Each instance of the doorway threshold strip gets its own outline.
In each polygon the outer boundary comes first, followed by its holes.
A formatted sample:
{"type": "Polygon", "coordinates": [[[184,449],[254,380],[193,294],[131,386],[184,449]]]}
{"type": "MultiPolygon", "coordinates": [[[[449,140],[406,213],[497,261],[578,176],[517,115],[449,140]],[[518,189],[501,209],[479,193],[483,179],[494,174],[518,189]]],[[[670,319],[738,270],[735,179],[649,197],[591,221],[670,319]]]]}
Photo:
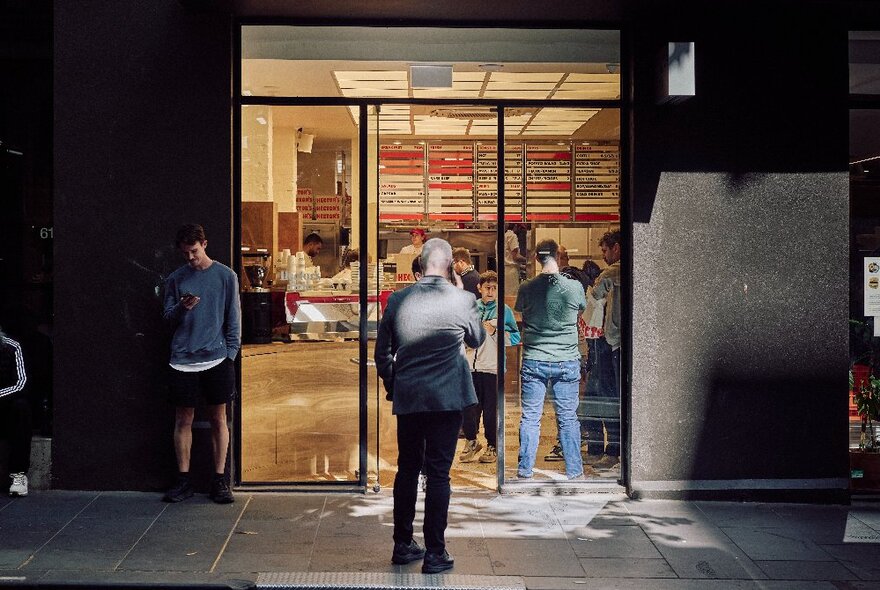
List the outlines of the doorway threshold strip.
{"type": "Polygon", "coordinates": [[[522,578],[510,576],[460,575],[359,572],[273,572],[271,573],[259,573],[256,582],[256,588],[287,590],[373,590],[385,589],[416,590],[441,588],[445,590],[526,590],[522,578]]]}

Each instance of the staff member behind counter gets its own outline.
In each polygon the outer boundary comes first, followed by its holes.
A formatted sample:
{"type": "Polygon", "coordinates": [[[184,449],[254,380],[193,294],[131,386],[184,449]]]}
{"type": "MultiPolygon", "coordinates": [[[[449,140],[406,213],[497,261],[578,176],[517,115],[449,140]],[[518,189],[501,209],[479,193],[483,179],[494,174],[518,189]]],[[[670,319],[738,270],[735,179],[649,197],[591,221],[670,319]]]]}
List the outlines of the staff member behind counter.
{"type": "Polygon", "coordinates": [[[306,236],[303,242],[303,252],[313,260],[320,252],[323,246],[323,239],[316,233],[311,233],[306,236]]]}
{"type": "Polygon", "coordinates": [[[426,233],[424,229],[416,227],[410,230],[411,244],[403,247],[400,252],[402,254],[421,254],[422,249],[425,239],[426,233]]]}

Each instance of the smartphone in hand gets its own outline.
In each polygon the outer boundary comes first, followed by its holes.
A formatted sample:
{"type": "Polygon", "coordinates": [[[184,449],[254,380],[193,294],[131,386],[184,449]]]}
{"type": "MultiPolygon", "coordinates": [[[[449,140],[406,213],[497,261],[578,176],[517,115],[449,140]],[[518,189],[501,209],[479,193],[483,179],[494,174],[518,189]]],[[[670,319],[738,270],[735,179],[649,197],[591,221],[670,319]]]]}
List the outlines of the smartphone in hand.
{"type": "Polygon", "coordinates": [[[181,301],[189,299],[193,299],[197,296],[189,292],[185,292],[181,294],[181,301]]]}

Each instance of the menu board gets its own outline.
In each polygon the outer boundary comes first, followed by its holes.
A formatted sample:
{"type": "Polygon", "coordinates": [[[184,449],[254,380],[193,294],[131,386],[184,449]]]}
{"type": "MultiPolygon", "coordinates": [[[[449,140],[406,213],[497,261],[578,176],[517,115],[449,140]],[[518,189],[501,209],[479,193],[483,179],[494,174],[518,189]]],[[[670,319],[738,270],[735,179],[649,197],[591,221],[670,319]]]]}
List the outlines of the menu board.
{"type": "Polygon", "coordinates": [[[414,143],[410,144],[392,143],[379,145],[379,220],[422,220],[425,209],[425,144],[414,143]]]}
{"type": "Polygon", "coordinates": [[[314,219],[314,202],[312,190],[311,188],[298,188],[296,192],[296,211],[300,213],[300,218],[309,220],[314,219]]]}
{"type": "Polygon", "coordinates": [[[428,145],[428,219],[435,220],[470,221],[474,219],[474,143],[441,143],[435,142],[428,145]]]}
{"type": "MultiPolygon", "coordinates": [[[[448,142],[437,141],[429,143],[391,143],[379,145],[379,219],[385,221],[406,220],[415,221],[432,220],[463,221],[493,221],[497,219],[498,150],[496,143],[448,142]]],[[[618,221],[620,196],[619,145],[608,142],[591,142],[573,146],[569,143],[507,143],[504,152],[504,184],[506,221],[543,221],[618,221]]],[[[299,189],[296,208],[307,207],[310,216],[319,215],[318,219],[338,219],[341,214],[339,201],[316,203],[309,189],[299,189]]]]}
{"type": "Polygon", "coordinates": [[[527,221],[565,221],[571,219],[571,190],[572,186],[571,167],[572,163],[571,148],[568,144],[561,145],[555,144],[526,144],[526,217],[527,221]]]}
{"type": "Polygon", "coordinates": [[[619,221],[620,186],[619,181],[619,146],[610,144],[602,145],[592,144],[588,145],[575,145],[575,221],[619,221]]]}
{"type": "MultiPolygon", "coordinates": [[[[479,143],[477,147],[477,219],[481,221],[491,220],[497,220],[497,202],[498,156],[497,144],[479,143]]],[[[504,182],[505,204],[505,220],[510,221],[522,221],[522,198],[523,192],[522,173],[523,169],[522,156],[522,144],[506,144],[504,152],[504,159],[505,177],[504,182]]]]}

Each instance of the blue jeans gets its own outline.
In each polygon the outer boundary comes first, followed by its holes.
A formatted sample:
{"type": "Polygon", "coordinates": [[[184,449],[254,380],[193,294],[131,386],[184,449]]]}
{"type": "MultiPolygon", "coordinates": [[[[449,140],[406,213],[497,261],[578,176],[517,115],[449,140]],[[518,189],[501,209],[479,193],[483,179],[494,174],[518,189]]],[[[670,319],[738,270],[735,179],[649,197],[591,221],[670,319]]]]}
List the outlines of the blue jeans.
{"type": "Polygon", "coordinates": [[[545,394],[548,383],[552,389],[560,440],[565,460],[566,477],[573,478],[583,474],[583,466],[580,451],[580,424],[577,418],[577,410],[579,403],[578,393],[580,377],[580,361],[576,360],[554,362],[525,359],[522,364],[521,381],[522,415],[520,425],[520,446],[518,468],[518,477],[532,477],[540,435],[540,423],[543,412],[545,394]]]}

